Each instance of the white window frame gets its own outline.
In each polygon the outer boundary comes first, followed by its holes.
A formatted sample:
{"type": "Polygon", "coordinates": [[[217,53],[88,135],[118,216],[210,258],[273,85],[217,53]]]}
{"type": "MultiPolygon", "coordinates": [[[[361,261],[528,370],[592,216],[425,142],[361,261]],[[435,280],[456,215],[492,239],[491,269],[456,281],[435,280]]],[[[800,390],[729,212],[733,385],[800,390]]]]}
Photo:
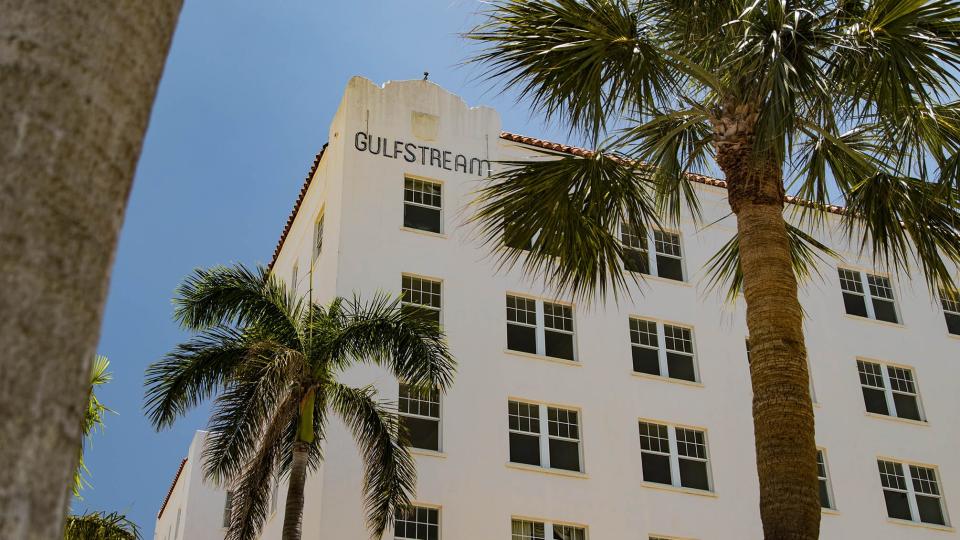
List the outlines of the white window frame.
{"type": "MultiPolygon", "coordinates": [[[[589,540],[590,536],[589,531],[589,527],[583,524],[559,521],[527,516],[511,515],[511,525],[510,540],[527,540],[527,538],[520,538],[515,536],[512,531],[514,522],[524,522],[543,526],[544,534],[542,540],[553,540],[554,536],[554,527],[570,527],[583,530],[584,534],[584,540],[589,540]]],[[[536,540],[541,540],[537,537],[532,537],[536,540]]]]}
{"type": "Polygon", "coordinates": [[[314,263],[318,259],[322,252],[324,236],[325,218],[325,208],[321,208],[320,212],[314,222],[312,241],[312,254],[314,263]]]}
{"type": "Polygon", "coordinates": [[[298,289],[299,271],[299,266],[298,261],[295,261],[292,267],[291,272],[291,281],[290,290],[295,293],[298,289]]]}
{"type": "MultiPolygon", "coordinates": [[[[406,272],[405,272],[401,274],[401,286],[400,290],[401,300],[401,305],[408,305],[423,309],[438,312],[439,325],[443,326],[444,298],[444,284],[443,279],[406,272]],[[431,305],[418,303],[408,300],[404,294],[403,281],[404,278],[416,279],[427,282],[439,284],[440,288],[439,296],[440,303],[440,307],[436,307],[431,305]]],[[[418,292],[423,294],[422,290],[418,292]]]]}
{"type": "MultiPolygon", "coordinates": [[[[536,324],[532,325],[522,322],[510,321],[504,311],[505,324],[535,328],[536,355],[546,358],[563,362],[579,362],[577,334],[576,307],[573,303],[564,302],[559,300],[542,298],[521,293],[517,293],[508,291],[504,297],[504,306],[506,306],[506,297],[513,297],[535,302],[535,314],[536,324]],[[573,360],[546,355],[546,331],[561,333],[572,336],[573,360]],[[569,331],[555,328],[547,328],[545,324],[545,304],[558,305],[570,308],[570,318],[573,330],[569,331]]],[[[524,351],[513,350],[506,347],[507,351],[520,354],[531,354],[524,351]]]]}
{"type": "MultiPolygon", "coordinates": [[[[855,294],[863,297],[868,319],[884,323],[891,324],[903,325],[903,319],[896,292],[894,288],[892,278],[886,274],[877,273],[844,266],[838,267],[838,281],[841,291],[841,298],[843,293],[855,294]],[[884,321],[877,319],[873,303],[874,298],[884,301],[892,302],[897,320],[897,322],[884,321]],[[871,290],[869,282],[869,277],[882,278],[887,280],[892,298],[888,298],[880,296],[874,296],[871,290]],[[862,292],[848,290],[843,288],[843,283],[839,276],[839,270],[855,273],[862,289],[862,292]]],[[[846,313],[846,308],[844,305],[844,313],[853,317],[859,317],[859,316],[846,313]]]]}
{"type": "MultiPolygon", "coordinates": [[[[584,438],[582,409],[573,406],[547,403],[516,397],[508,397],[508,421],[509,419],[509,402],[513,401],[532,406],[537,406],[540,432],[536,434],[539,442],[540,462],[539,468],[574,473],[585,473],[585,468],[583,444],[584,438]],[[550,461],[550,439],[554,439],[571,442],[575,441],[578,447],[579,471],[573,471],[552,467],[550,461]],[[577,413],[577,428],[579,435],[578,439],[550,435],[548,411],[549,408],[577,413]]],[[[529,431],[516,430],[508,427],[508,432],[531,436],[536,435],[529,431]]],[[[515,465],[533,467],[538,466],[527,464],[507,461],[515,465]]],[[[509,436],[508,438],[508,461],[509,459],[509,436]]]]}
{"type": "MultiPolygon", "coordinates": [[[[875,386],[866,386],[869,388],[883,391],[889,415],[884,415],[867,411],[868,414],[876,414],[880,416],[888,416],[891,418],[913,422],[917,422],[917,420],[900,417],[897,413],[896,404],[894,398],[895,393],[914,396],[916,400],[920,418],[919,422],[927,423],[927,418],[921,397],[916,371],[913,367],[904,365],[885,362],[875,359],[863,357],[857,357],[857,373],[862,395],[862,389],[865,385],[859,379],[860,372],[859,367],[859,363],[872,364],[880,366],[880,371],[884,387],[880,388],[875,386]],[[912,394],[902,391],[894,389],[890,379],[889,368],[908,370],[912,377],[912,382],[915,392],[912,394]]],[[[864,402],[864,407],[866,411],[866,406],[864,402]]]]}
{"type": "MultiPolygon", "coordinates": [[[[880,483],[881,491],[893,491],[901,493],[906,493],[911,517],[909,521],[898,518],[890,517],[884,502],[884,512],[889,520],[901,522],[905,521],[925,526],[936,527],[951,527],[951,522],[946,503],[942,476],[937,465],[919,463],[886,456],[877,456],[878,467],[880,461],[898,464],[905,480],[906,490],[883,486],[882,477],[880,483]],[[939,494],[935,496],[939,499],[941,512],[944,519],[944,525],[920,521],[919,507],[916,500],[917,493],[913,484],[913,474],[910,467],[915,467],[933,470],[939,494]]],[[[928,493],[919,493],[924,496],[933,496],[928,493]]]]}
{"type": "Polygon", "coordinates": [[[832,476],[829,467],[826,449],[822,447],[817,447],[818,457],[818,466],[822,463],[825,476],[819,476],[819,466],[818,469],[818,480],[824,480],[826,484],[826,488],[829,506],[825,507],[821,506],[821,510],[834,511],[838,510],[832,486],[832,476]]]}
{"type": "MultiPolygon", "coordinates": [[[[639,423],[667,426],[669,454],[660,451],[640,449],[640,454],[647,453],[668,456],[671,476],[671,487],[683,490],[688,490],[696,492],[715,493],[715,487],[712,472],[712,460],[709,445],[709,438],[708,429],[701,427],[670,423],[665,421],[646,418],[638,418],[638,446],[639,444],[639,423]],[[705,451],[707,456],[705,459],[689,456],[682,456],[683,459],[706,462],[706,467],[708,489],[704,490],[697,488],[683,486],[680,474],[680,460],[678,439],[676,433],[677,429],[697,431],[703,434],[705,451]]],[[[648,481],[644,479],[643,484],[648,486],[657,487],[668,486],[658,482],[648,481]]],[[[643,475],[641,466],[641,477],[643,475]]]]}
{"type": "Polygon", "coordinates": [[[643,372],[632,371],[641,376],[657,377],[672,381],[677,381],[689,383],[701,383],[697,349],[697,342],[693,326],[654,318],[631,315],[628,320],[630,334],[631,356],[632,365],[632,347],[639,347],[653,350],[653,347],[634,342],[632,334],[633,330],[631,322],[635,320],[654,324],[656,328],[658,360],[660,375],[655,375],[643,372]],[[669,376],[667,352],[669,352],[690,356],[692,360],[694,375],[694,380],[690,381],[669,376]],[[689,331],[692,352],[681,351],[667,348],[665,326],[677,328],[689,331]]]}
{"type": "Polygon", "coordinates": [[[404,207],[408,204],[434,210],[440,210],[440,230],[437,232],[408,227],[401,222],[402,227],[406,230],[429,234],[442,235],[446,233],[444,204],[446,187],[444,182],[436,179],[417,176],[405,173],[404,178],[402,200],[404,207]],[[407,201],[406,196],[407,191],[406,184],[408,180],[414,182],[420,182],[439,186],[440,190],[440,207],[436,206],[412,201],[407,201]]]}
{"type": "MultiPolygon", "coordinates": [[[[960,317],[960,293],[951,294],[941,290],[938,294],[942,309],[944,313],[945,323],[948,316],[960,317]]],[[[948,327],[948,334],[949,332],[949,325],[948,327]]],[[[951,334],[952,335],[959,335],[957,334],[951,334]]]]}
{"type": "Polygon", "coordinates": [[[443,453],[443,410],[444,402],[442,394],[435,386],[433,390],[437,392],[437,400],[438,416],[436,417],[407,412],[400,412],[399,407],[399,390],[401,385],[409,383],[400,382],[398,385],[398,404],[397,415],[424,420],[436,422],[437,425],[438,439],[437,449],[424,449],[410,446],[410,452],[432,452],[443,453]]]}
{"type": "Polygon", "coordinates": [[[657,277],[669,281],[684,283],[688,282],[688,273],[686,269],[686,261],[684,255],[686,251],[683,242],[683,236],[679,230],[655,228],[656,227],[645,227],[646,236],[642,237],[627,230],[629,224],[625,223],[621,223],[620,237],[619,238],[622,246],[628,249],[636,250],[645,252],[647,259],[649,272],[648,276],[657,277]],[[658,254],[667,257],[680,260],[681,275],[682,279],[678,281],[671,278],[661,278],[656,258],[658,254]],[[657,233],[668,234],[677,236],[677,243],[681,253],[679,257],[669,253],[662,253],[656,250],[656,232],[657,233]],[[624,234],[628,234],[644,240],[644,244],[642,247],[630,246],[622,241],[624,234]]]}
{"type": "MultiPolygon", "coordinates": [[[[419,509],[434,510],[437,512],[437,539],[442,540],[443,536],[443,517],[442,506],[433,504],[411,501],[409,504],[409,508],[419,509]]],[[[417,540],[416,538],[395,536],[396,525],[394,523],[394,533],[389,536],[395,540],[417,540]]],[[[415,521],[414,523],[419,523],[421,522],[415,521]]]]}

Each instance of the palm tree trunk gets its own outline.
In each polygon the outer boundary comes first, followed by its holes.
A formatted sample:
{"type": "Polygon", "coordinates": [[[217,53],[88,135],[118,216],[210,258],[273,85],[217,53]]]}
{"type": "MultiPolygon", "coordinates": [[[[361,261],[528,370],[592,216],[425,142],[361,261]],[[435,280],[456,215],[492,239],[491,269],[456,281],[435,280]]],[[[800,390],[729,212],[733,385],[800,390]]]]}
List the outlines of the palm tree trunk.
{"type": "Polygon", "coordinates": [[[757,117],[746,110],[728,111],[728,116],[716,123],[718,161],[727,178],[731,208],[736,213],[747,322],[750,335],[755,444],[760,490],[760,508],[765,540],[814,540],[818,538],[820,518],[813,412],[802,324],[802,311],[797,294],[797,283],[791,262],[789,240],[783,215],[784,193],[781,169],[776,163],[758,167],[752,154],[752,127],[757,117]]]}
{"type": "Polygon", "coordinates": [[[308,460],[309,442],[298,441],[293,444],[290,478],[285,506],[285,513],[282,534],[282,540],[300,540],[305,496],[304,492],[308,460]]]}
{"type": "Polygon", "coordinates": [[[62,538],[71,482],[81,442],[81,423],[116,243],[150,111],[183,0],[77,2],[73,0],[0,0],[0,279],[0,450],[0,538],[14,540],[62,538]]]}

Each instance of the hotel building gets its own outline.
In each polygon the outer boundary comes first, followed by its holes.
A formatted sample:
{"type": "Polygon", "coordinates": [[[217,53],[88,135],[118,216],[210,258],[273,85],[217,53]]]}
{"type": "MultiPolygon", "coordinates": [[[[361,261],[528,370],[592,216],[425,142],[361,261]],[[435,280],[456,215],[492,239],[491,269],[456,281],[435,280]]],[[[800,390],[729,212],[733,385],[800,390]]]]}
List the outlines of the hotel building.
{"type": "MultiPolygon", "coordinates": [[[[496,111],[473,107],[429,81],[400,81],[378,86],[363,78],[351,79],[329,130],[328,143],[314,161],[272,258],[272,271],[318,301],[385,290],[436,311],[459,365],[454,385],[446,395],[412,392],[379,367],[362,365],[342,375],[348,384],[375,384],[383,399],[395,401],[411,434],[418,473],[415,507],[397,515],[396,527],[383,538],[401,540],[633,540],[666,539],[737,540],[762,538],[752,423],[748,344],[742,302],[727,305],[721,293],[706,290],[704,264],[735,232],[723,181],[694,176],[708,227],[684,217],[677,228],[640,235],[619,231],[630,252],[628,270],[645,274],[627,298],[581,306],[515,269],[502,269],[465,220],[474,194],[496,162],[583,154],[583,150],[501,131],[496,111]]],[[[823,539],[933,539],[956,536],[952,519],[960,519],[960,421],[960,306],[955,299],[937,297],[921,279],[884,274],[838,233],[839,216],[831,216],[816,236],[844,257],[821,265],[822,276],[801,284],[820,460],[823,539]]],[[[361,499],[361,464],[353,439],[336,419],[327,432],[324,466],[307,478],[303,539],[368,539],[361,499]]],[[[230,495],[201,482],[200,432],[158,515],[156,540],[222,538],[230,495]]],[[[282,481],[273,498],[262,538],[280,539],[285,491],[282,481]]]]}

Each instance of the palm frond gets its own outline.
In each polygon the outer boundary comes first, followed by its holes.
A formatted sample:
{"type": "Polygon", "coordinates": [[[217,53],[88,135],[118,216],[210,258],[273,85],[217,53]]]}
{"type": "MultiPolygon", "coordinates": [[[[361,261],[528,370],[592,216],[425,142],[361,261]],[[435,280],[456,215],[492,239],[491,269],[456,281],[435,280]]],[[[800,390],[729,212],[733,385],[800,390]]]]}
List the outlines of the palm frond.
{"type": "Polygon", "coordinates": [[[363,493],[368,525],[372,538],[380,538],[393,521],[397,509],[407,506],[416,484],[416,467],[401,432],[397,416],[386,408],[384,403],[375,400],[376,392],[372,386],[354,388],[339,384],[330,387],[330,407],[342,418],[358,443],[364,465],[363,493]]]}
{"type": "MultiPolygon", "coordinates": [[[[715,290],[726,285],[726,300],[732,304],[742,291],[743,275],[740,266],[739,237],[735,235],[726,243],[706,262],[705,267],[710,277],[707,283],[707,290],[715,290]]],[[[791,261],[794,273],[799,280],[807,280],[815,274],[821,277],[819,263],[825,261],[826,257],[837,259],[841,256],[835,251],[796,226],[787,223],[787,232],[789,236],[791,261]]]]}
{"type": "Polygon", "coordinates": [[[138,540],[142,538],[139,527],[124,515],[117,513],[92,512],[86,514],[68,516],[65,527],[64,540],[138,540]]]}
{"type": "Polygon", "coordinates": [[[511,267],[522,261],[522,267],[528,276],[541,278],[559,292],[586,299],[594,292],[604,295],[610,289],[615,295],[626,288],[627,278],[622,267],[623,249],[615,233],[624,223],[639,233],[659,224],[652,183],[644,180],[645,174],[641,165],[620,156],[598,151],[584,158],[571,157],[523,162],[506,162],[506,169],[492,177],[487,185],[480,189],[474,202],[477,208],[470,220],[477,225],[482,242],[495,250],[502,266],[511,267]],[[529,241],[528,250],[518,249],[517,239],[529,241]]]}
{"type": "Polygon", "coordinates": [[[85,464],[84,457],[85,449],[89,443],[88,438],[95,431],[103,428],[103,419],[106,413],[114,412],[103,404],[96,395],[96,388],[112,381],[112,374],[108,372],[109,362],[106,356],[98,355],[94,359],[90,380],[90,387],[87,407],[82,424],[82,440],[79,455],[78,465],[74,472],[72,487],[73,496],[82,499],[80,492],[91,485],[86,477],[89,476],[89,470],[85,464]]]}

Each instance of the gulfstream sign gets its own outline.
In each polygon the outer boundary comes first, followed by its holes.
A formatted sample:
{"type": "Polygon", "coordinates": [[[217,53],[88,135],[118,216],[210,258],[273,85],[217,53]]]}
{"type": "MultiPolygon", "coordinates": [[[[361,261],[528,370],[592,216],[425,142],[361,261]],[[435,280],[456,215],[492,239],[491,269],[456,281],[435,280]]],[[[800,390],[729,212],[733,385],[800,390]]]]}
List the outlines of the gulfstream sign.
{"type": "Polygon", "coordinates": [[[451,171],[486,176],[490,174],[490,160],[473,157],[468,157],[461,154],[428,146],[374,136],[364,132],[356,132],[355,137],[355,148],[359,151],[365,151],[391,159],[402,159],[407,162],[436,167],[451,171]]]}

